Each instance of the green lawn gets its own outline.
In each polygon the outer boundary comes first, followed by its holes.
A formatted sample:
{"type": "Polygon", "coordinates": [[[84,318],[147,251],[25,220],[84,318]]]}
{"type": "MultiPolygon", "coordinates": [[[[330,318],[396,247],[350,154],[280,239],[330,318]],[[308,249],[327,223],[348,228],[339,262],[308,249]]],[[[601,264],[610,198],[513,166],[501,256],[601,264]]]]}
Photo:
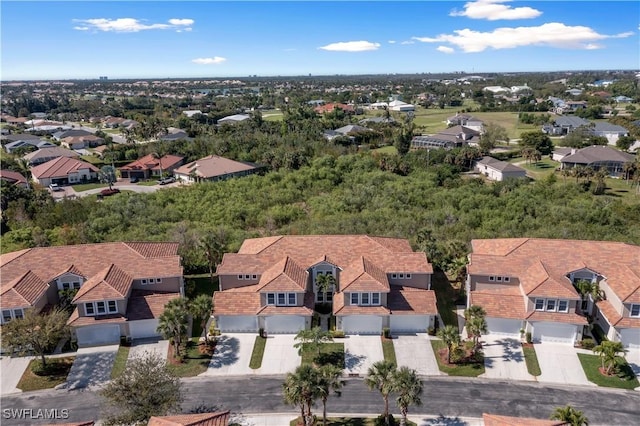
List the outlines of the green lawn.
{"type": "Polygon", "coordinates": [[[256,336],[252,354],[250,362],[249,367],[253,369],[257,369],[261,367],[262,362],[265,348],[266,344],[266,338],[260,336],[256,336]]]}
{"type": "Polygon", "coordinates": [[[262,114],[263,120],[268,121],[281,121],[283,118],[283,114],[281,110],[264,110],[266,111],[262,111],[262,114]]]}
{"type": "Polygon", "coordinates": [[[72,185],[73,189],[77,192],[87,191],[88,190],[100,188],[104,188],[108,187],[108,185],[104,183],[88,183],[84,184],[76,184],[72,185]]]}
{"type": "Polygon", "coordinates": [[[485,372],[484,362],[481,362],[473,364],[464,364],[452,366],[445,365],[438,355],[438,351],[442,349],[446,349],[446,345],[440,340],[430,340],[437,360],[440,371],[452,376],[477,377],[485,372]]]}
{"type": "Polygon", "coordinates": [[[455,310],[455,302],[457,298],[456,290],[452,286],[445,274],[440,271],[434,271],[431,282],[432,288],[435,292],[437,300],[437,305],[440,316],[444,322],[444,326],[449,325],[458,326],[457,314],[455,310]]]}
{"type": "Polygon", "coordinates": [[[382,346],[384,358],[385,361],[389,361],[394,363],[397,364],[396,356],[393,341],[392,339],[386,339],[382,338],[382,346]]]}
{"type": "MultiPolygon", "coordinates": [[[[344,368],[344,343],[337,343],[325,343],[320,346],[320,353],[321,363],[330,363],[340,367],[340,368],[344,368]]],[[[317,355],[315,351],[308,349],[307,344],[303,348],[301,363],[303,365],[312,365],[317,355]]]]}
{"type": "Polygon", "coordinates": [[[111,373],[111,379],[114,379],[120,376],[125,370],[129,354],[130,347],[121,345],[118,350],[114,364],[111,373]]]}
{"type": "Polygon", "coordinates": [[[541,375],[541,372],[535,350],[533,347],[529,347],[523,346],[523,351],[528,372],[533,376],[537,376],[541,375]]]}
{"type": "Polygon", "coordinates": [[[142,186],[153,186],[158,185],[157,181],[155,180],[150,180],[148,181],[142,181],[137,183],[137,185],[142,186]]]}
{"type": "Polygon", "coordinates": [[[395,146],[392,145],[379,148],[372,150],[372,152],[374,152],[384,154],[397,154],[397,150],[395,146]]]}
{"type": "MultiPolygon", "coordinates": [[[[341,417],[337,418],[333,417],[327,417],[327,426],[376,426],[376,418],[365,418],[357,417],[353,418],[347,417],[341,417]]],[[[289,426],[296,426],[304,424],[299,416],[290,422],[289,426]]],[[[322,425],[322,414],[321,413],[316,413],[317,419],[314,426],[322,425]]],[[[409,420],[407,420],[406,426],[416,426],[416,423],[409,420]]],[[[400,424],[401,416],[394,417],[397,424],[400,424]]]]}
{"type": "Polygon", "coordinates": [[[179,364],[175,364],[172,362],[167,362],[167,368],[178,376],[181,377],[194,377],[206,371],[209,365],[212,355],[200,353],[198,342],[198,338],[192,338],[187,346],[187,352],[183,362],[179,364]]]}
{"type": "Polygon", "coordinates": [[[510,163],[517,163],[518,166],[528,171],[527,175],[535,179],[539,179],[544,178],[554,173],[556,169],[560,167],[560,163],[552,160],[548,158],[544,158],[540,161],[536,162],[528,163],[526,161],[523,157],[518,157],[509,160],[510,163]]]}
{"type": "Polygon", "coordinates": [[[104,165],[104,161],[98,157],[94,155],[83,155],[79,158],[94,165],[99,167],[103,165],[104,165]]]}
{"type": "Polygon", "coordinates": [[[34,373],[32,369],[36,364],[40,364],[40,360],[36,359],[32,360],[23,374],[16,388],[26,392],[30,391],[55,388],[54,387],[65,382],[75,359],[74,357],[68,357],[64,358],[47,358],[48,374],[40,376],[34,373]]]}
{"type": "Polygon", "coordinates": [[[640,193],[637,187],[632,186],[630,183],[623,179],[607,178],[606,183],[605,196],[611,196],[621,200],[623,202],[629,204],[635,204],[640,202],[640,193]]]}
{"type": "Polygon", "coordinates": [[[640,383],[628,364],[624,361],[620,368],[620,372],[618,375],[610,376],[606,376],[600,373],[599,368],[601,365],[601,361],[599,356],[579,353],[578,356],[588,380],[600,386],[627,389],[631,390],[640,386],[640,383]]]}

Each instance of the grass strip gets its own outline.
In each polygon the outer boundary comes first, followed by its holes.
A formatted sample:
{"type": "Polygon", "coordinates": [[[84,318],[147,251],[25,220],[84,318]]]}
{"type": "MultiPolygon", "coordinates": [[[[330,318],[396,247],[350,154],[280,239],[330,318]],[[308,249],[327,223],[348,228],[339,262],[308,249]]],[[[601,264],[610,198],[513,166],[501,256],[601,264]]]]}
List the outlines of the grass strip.
{"type": "Polygon", "coordinates": [[[249,366],[252,369],[256,369],[260,368],[262,363],[264,352],[266,345],[266,338],[257,335],[255,340],[252,354],[249,366]]]}

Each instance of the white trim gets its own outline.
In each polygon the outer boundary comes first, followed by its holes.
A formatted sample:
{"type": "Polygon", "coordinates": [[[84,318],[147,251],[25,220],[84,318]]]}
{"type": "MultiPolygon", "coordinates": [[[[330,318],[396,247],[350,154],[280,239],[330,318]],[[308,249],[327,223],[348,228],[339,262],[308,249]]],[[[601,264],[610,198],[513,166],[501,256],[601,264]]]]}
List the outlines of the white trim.
{"type": "Polygon", "coordinates": [[[630,313],[630,317],[635,318],[640,317],[640,304],[631,304],[629,311],[630,313]],[[634,316],[633,311],[635,309],[637,309],[637,312],[634,316]]]}
{"type": "Polygon", "coordinates": [[[24,318],[24,309],[22,308],[17,308],[13,309],[9,308],[11,309],[2,309],[1,313],[2,315],[0,318],[2,324],[4,324],[16,319],[24,318]],[[5,313],[8,313],[7,317],[9,317],[9,319],[5,319],[5,313]]]}
{"type": "Polygon", "coordinates": [[[380,292],[355,292],[351,294],[351,305],[366,306],[381,306],[381,297],[380,292]],[[378,302],[374,304],[373,301],[373,294],[377,294],[378,302]],[[365,294],[368,300],[365,302],[363,297],[365,294]],[[354,303],[354,295],[356,298],[358,302],[354,303]]]}
{"type": "Polygon", "coordinates": [[[271,292],[266,293],[266,305],[273,306],[297,306],[297,293],[293,292],[279,292],[277,293],[271,292]],[[273,299],[271,303],[269,298],[273,299]],[[293,300],[290,299],[293,295],[293,300]]]}
{"type": "Polygon", "coordinates": [[[85,312],[85,316],[92,316],[105,315],[118,312],[117,305],[117,300],[106,300],[108,301],[84,302],[85,312]],[[115,305],[114,310],[109,306],[112,301],[115,305]],[[89,313],[88,309],[90,306],[93,312],[89,313]],[[104,310],[101,312],[99,311],[99,307],[104,310]]]}

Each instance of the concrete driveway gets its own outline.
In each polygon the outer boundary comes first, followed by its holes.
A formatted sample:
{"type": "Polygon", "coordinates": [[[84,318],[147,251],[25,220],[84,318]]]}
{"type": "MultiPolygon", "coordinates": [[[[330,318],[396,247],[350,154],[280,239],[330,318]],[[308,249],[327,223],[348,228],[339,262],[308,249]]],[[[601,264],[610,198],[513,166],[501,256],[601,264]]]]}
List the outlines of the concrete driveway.
{"type": "Polygon", "coordinates": [[[160,340],[151,338],[153,339],[142,339],[134,341],[130,349],[128,357],[128,361],[129,361],[137,357],[142,357],[146,352],[156,354],[162,358],[166,360],[168,354],[169,342],[168,340],[160,340]]]}
{"type": "Polygon", "coordinates": [[[484,335],[481,339],[485,363],[485,373],[480,377],[511,380],[527,380],[532,381],[536,379],[528,373],[526,365],[521,343],[519,339],[507,336],[493,335],[484,335]]]}
{"type": "Polygon", "coordinates": [[[16,387],[33,357],[16,357],[2,356],[0,360],[0,395],[5,395],[13,393],[18,393],[23,391],[16,387]]]}
{"type": "Polygon", "coordinates": [[[538,381],[543,382],[577,385],[597,386],[588,381],[577,355],[577,351],[572,345],[557,343],[541,343],[534,345],[535,350],[541,371],[538,381]]]}
{"type": "Polygon", "coordinates": [[[351,375],[357,374],[361,376],[365,376],[369,367],[374,363],[384,359],[382,348],[381,337],[378,335],[373,336],[359,335],[350,335],[337,341],[343,340],[344,344],[345,360],[345,373],[351,375]]]}
{"type": "Polygon", "coordinates": [[[218,376],[255,374],[255,370],[252,370],[249,366],[250,361],[256,337],[255,333],[231,333],[218,336],[216,347],[208,368],[206,372],[199,375],[202,376],[218,376]]]}
{"type": "Polygon", "coordinates": [[[266,340],[266,344],[262,362],[261,368],[255,371],[256,374],[267,375],[274,374],[285,374],[292,371],[301,364],[301,358],[298,354],[298,350],[292,346],[296,343],[294,334],[284,334],[282,335],[270,335],[266,340]]]}
{"type": "Polygon", "coordinates": [[[425,332],[412,335],[399,335],[393,340],[397,363],[399,367],[406,366],[414,370],[420,375],[441,375],[429,337],[425,332]]]}
{"type": "Polygon", "coordinates": [[[110,345],[108,346],[103,346],[78,349],[74,363],[70,371],[66,383],[61,387],[68,390],[102,385],[111,379],[111,371],[118,351],[119,345],[110,345]]]}

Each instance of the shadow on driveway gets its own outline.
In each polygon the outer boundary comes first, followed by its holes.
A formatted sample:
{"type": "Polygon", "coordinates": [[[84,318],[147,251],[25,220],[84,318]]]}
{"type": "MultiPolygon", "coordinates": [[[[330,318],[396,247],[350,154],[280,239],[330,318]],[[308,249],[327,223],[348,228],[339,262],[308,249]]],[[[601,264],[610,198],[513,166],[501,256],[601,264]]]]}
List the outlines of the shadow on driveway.
{"type": "Polygon", "coordinates": [[[93,386],[102,385],[111,379],[111,373],[118,349],[118,346],[106,346],[101,348],[93,348],[79,349],[76,358],[67,378],[64,389],[78,389],[93,386]]]}
{"type": "Polygon", "coordinates": [[[215,351],[208,368],[220,368],[224,366],[228,366],[236,363],[239,359],[238,354],[240,345],[238,338],[227,336],[219,336],[216,344],[215,351]]]}
{"type": "Polygon", "coordinates": [[[356,369],[361,366],[366,358],[367,356],[354,354],[347,350],[344,354],[345,370],[352,370],[356,369]]]}

